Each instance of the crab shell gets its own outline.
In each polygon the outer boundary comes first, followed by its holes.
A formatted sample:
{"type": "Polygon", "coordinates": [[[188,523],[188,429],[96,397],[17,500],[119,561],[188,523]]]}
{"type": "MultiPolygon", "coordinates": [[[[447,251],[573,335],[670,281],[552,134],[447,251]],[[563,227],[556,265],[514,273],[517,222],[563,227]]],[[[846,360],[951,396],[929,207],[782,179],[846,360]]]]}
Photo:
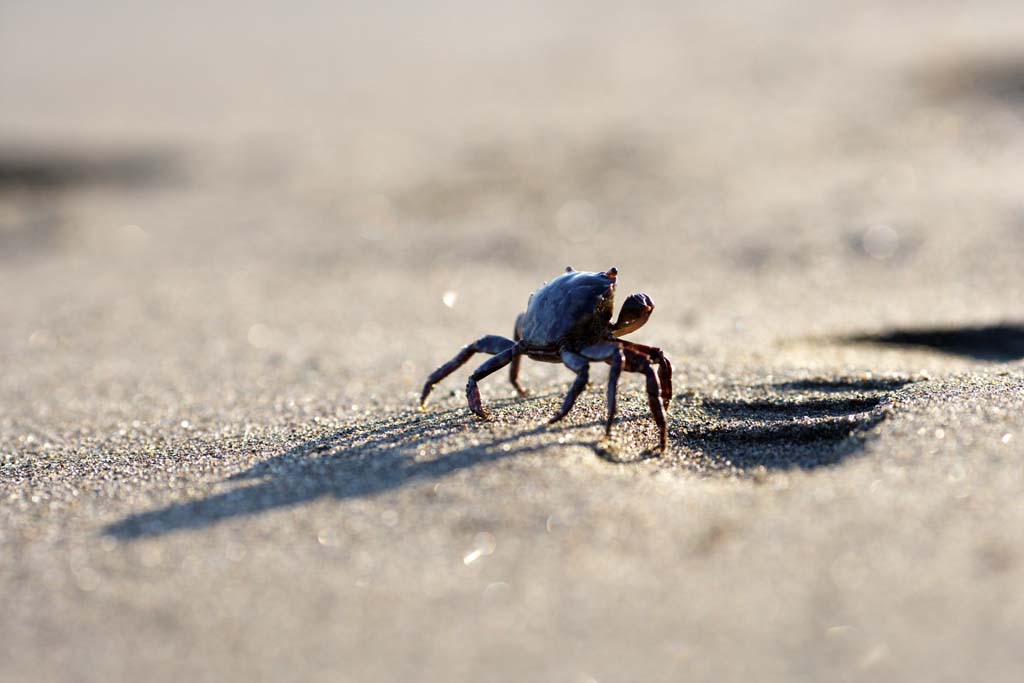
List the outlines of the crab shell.
{"type": "Polygon", "coordinates": [[[530,349],[553,349],[563,346],[581,348],[608,336],[610,322],[613,314],[614,294],[617,271],[613,268],[606,272],[591,272],[569,271],[544,285],[531,296],[522,323],[522,342],[530,349]]]}

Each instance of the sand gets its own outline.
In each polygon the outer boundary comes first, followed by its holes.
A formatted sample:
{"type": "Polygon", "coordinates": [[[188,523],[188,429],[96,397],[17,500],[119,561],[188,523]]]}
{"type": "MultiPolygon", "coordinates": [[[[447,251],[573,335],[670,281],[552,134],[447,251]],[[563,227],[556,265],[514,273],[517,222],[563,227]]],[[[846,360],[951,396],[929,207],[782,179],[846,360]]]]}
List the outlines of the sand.
{"type": "Polygon", "coordinates": [[[734,3],[532,5],[484,11],[470,2],[431,7],[321,6],[138,9],[126,2],[50,10],[30,4],[3,9],[0,32],[0,487],[0,680],[114,680],[1019,681],[1024,674],[1024,506],[1024,232],[1020,160],[1024,151],[1024,59],[1017,2],[734,3]],[[676,365],[669,452],[660,457],[640,378],[624,374],[614,437],[603,439],[605,366],[564,423],[545,427],[573,378],[567,368],[524,361],[525,400],[498,374],[481,383],[491,422],[470,416],[463,392],[468,367],[437,387],[424,414],[416,406],[425,376],[481,334],[508,335],[530,292],[565,269],[619,269],[619,298],[643,290],[657,305],[651,321],[630,338],[662,347],[676,365]]]}

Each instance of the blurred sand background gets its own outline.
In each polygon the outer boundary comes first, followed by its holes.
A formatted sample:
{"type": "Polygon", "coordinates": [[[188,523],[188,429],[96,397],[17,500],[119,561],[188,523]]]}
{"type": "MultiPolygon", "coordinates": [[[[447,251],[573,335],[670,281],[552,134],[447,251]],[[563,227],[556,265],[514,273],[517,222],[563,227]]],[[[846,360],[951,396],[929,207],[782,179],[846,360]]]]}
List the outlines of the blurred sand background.
{"type": "Polygon", "coordinates": [[[743,2],[539,3],[246,3],[4,2],[0,18],[0,680],[166,680],[1019,681],[1024,675],[1024,468],[1024,166],[1024,15],[1019,2],[743,2]],[[508,334],[529,293],[570,264],[585,271],[619,267],[619,297],[644,290],[658,309],[634,340],[663,347],[677,366],[669,455],[648,457],[656,436],[637,377],[623,375],[619,425],[611,442],[602,442],[604,368],[564,424],[543,428],[572,378],[564,367],[523,363],[532,398],[519,402],[501,372],[481,384],[495,419],[481,423],[464,408],[464,370],[436,389],[426,415],[413,409],[425,375],[482,333],[508,334]]]}

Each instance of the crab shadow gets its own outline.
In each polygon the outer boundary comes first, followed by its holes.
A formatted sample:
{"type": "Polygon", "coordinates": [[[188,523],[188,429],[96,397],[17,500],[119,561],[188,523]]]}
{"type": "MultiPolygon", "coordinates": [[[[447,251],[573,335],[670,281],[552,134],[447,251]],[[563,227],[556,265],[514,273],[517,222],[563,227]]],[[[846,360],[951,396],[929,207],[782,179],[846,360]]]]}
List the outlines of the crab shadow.
{"type": "MultiPolygon", "coordinates": [[[[257,515],[276,509],[295,507],[328,496],[338,500],[376,496],[414,483],[447,477],[458,471],[550,447],[548,442],[537,443],[526,439],[544,432],[556,433],[576,427],[540,425],[528,430],[449,451],[427,460],[420,454],[430,451],[432,445],[451,441],[457,434],[465,434],[467,421],[471,418],[464,409],[451,409],[425,418],[419,413],[410,412],[368,424],[350,426],[325,437],[305,442],[234,475],[220,484],[228,489],[197,500],[174,503],[158,509],[131,515],[104,528],[104,534],[126,540],[160,536],[182,530],[202,529],[230,519],[257,515]]],[[[516,401],[493,401],[491,408],[498,408],[516,401]]],[[[526,400],[534,401],[551,397],[537,396],[526,400]]]]}
{"type": "MultiPolygon", "coordinates": [[[[133,514],[104,528],[104,533],[119,539],[132,540],[209,527],[228,520],[299,506],[328,496],[340,500],[377,496],[412,484],[449,477],[456,472],[551,447],[551,441],[530,439],[540,434],[574,431],[600,423],[544,425],[475,443],[429,457],[434,447],[452,443],[473,421],[461,407],[425,417],[411,412],[367,424],[349,426],[325,437],[304,442],[232,476],[218,485],[225,489],[201,499],[169,504],[155,510],[133,514]]],[[[775,469],[813,468],[834,464],[863,448],[863,439],[855,438],[872,430],[888,416],[888,395],[911,380],[888,379],[864,380],[813,379],[770,385],[767,398],[732,398],[704,400],[682,420],[675,420],[671,431],[672,445],[683,461],[716,469],[742,470],[762,466],[775,469]]],[[[631,454],[627,461],[602,444],[584,438],[567,443],[591,448],[599,458],[619,464],[633,464],[656,457],[652,451],[631,454]]],[[[620,422],[649,421],[647,415],[621,416],[620,422]]],[[[510,399],[491,403],[496,410],[523,400],[510,399]]],[[[553,398],[551,394],[525,399],[527,403],[553,398]]]]}
{"type": "Polygon", "coordinates": [[[685,424],[673,430],[674,441],[692,456],[691,460],[696,466],[712,470],[750,470],[762,467],[779,470],[799,468],[808,470],[836,464],[862,450],[866,444],[865,437],[891,415],[891,393],[911,382],[906,379],[835,379],[827,378],[778,383],[770,386],[766,397],[715,398],[703,401],[685,424]]]}

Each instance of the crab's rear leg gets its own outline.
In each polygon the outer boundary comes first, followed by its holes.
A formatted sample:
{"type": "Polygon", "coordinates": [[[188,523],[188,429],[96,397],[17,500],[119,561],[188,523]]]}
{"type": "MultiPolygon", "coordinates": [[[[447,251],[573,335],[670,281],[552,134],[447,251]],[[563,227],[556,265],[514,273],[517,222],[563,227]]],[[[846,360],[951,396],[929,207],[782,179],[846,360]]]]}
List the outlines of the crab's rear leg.
{"type": "Polygon", "coordinates": [[[424,385],[421,396],[421,406],[425,405],[426,401],[434,386],[463,365],[476,353],[500,354],[516,346],[515,342],[506,338],[495,335],[487,335],[463,347],[455,357],[441,366],[429,376],[424,385]]]}
{"type": "Polygon", "coordinates": [[[477,383],[484,378],[506,366],[521,353],[521,347],[514,342],[511,347],[491,358],[476,369],[469,378],[466,388],[468,404],[472,412],[485,420],[489,415],[482,405],[477,383]]]}
{"type": "MultiPolygon", "coordinates": [[[[510,373],[509,377],[510,381],[518,393],[521,397],[525,397],[529,394],[520,384],[518,380],[518,376],[521,358],[521,355],[516,355],[510,363],[510,373]]],[[[516,343],[523,339],[522,325],[526,314],[522,313],[516,318],[513,338],[516,343]]]]}

